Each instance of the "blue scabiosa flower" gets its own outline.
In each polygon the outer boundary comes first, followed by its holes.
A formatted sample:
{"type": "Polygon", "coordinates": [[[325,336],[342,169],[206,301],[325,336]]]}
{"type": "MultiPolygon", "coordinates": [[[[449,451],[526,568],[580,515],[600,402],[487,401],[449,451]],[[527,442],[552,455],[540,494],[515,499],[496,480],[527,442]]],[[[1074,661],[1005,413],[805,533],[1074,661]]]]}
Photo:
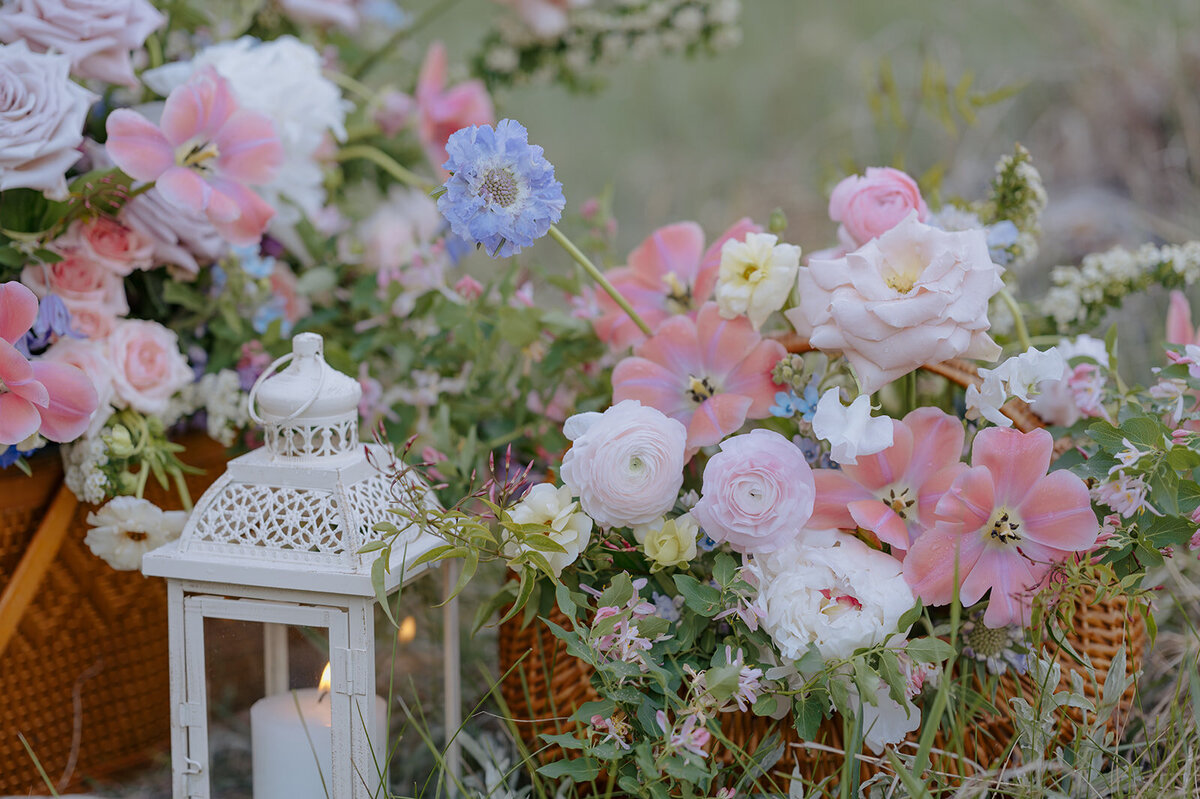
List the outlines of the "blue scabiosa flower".
{"type": "Polygon", "coordinates": [[[509,257],[547,233],[551,225],[560,220],[565,201],[561,184],[554,177],[554,167],[544,158],[541,146],[529,145],[527,130],[515,120],[506,119],[499,122],[494,130],[486,125],[463,128],[451,135],[446,146],[449,157],[443,167],[452,174],[436,204],[456,235],[483,246],[492,257],[509,257]]]}

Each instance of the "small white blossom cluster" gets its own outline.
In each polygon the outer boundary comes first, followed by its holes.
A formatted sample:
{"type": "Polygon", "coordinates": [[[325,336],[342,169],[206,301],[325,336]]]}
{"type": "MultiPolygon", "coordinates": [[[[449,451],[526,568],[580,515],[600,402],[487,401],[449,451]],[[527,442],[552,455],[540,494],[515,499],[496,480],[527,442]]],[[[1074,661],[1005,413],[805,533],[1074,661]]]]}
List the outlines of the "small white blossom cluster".
{"type": "Polygon", "coordinates": [[[102,503],[107,495],[108,480],[101,468],[108,464],[108,456],[105,444],[100,435],[82,437],[74,442],[60,447],[64,468],[64,481],[67,488],[81,501],[96,504],[102,503]]]}
{"type": "Polygon", "coordinates": [[[554,31],[538,30],[514,16],[501,20],[496,37],[486,44],[480,61],[494,80],[516,83],[542,83],[560,77],[579,83],[592,70],[628,59],[639,61],[662,54],[689,53],[701,47],[717,53],[740,44],[742,33],[738,24],[741,11],[741,0],[597,0],[590,3],[576,3],[567,8],[563,29],[554,31]]]}
{"type": "Polygon", "coordinates": [[[222,370],[215,373],[205,374],[198,380],[185,387],[173,397],[163,420],[169,426],[184,417],[203,410],[206,414],[206,432],[210,437],[226,446],[231,446],[238,432],[249,424],[246,393],[242,391],[237,373],[231,370],[222,370]]]}
{"type": "Polygon", "coordinates": [[[1041,307],[1042,314],[1053,319],[1061,331],[1095,322],[1105,308],[1118,305],[1124,297],[1142,290],[1153,283],[1190,286],[1200,278],[1200,241],[1193,241],[1180,245],[1157,246],[1148,243],[1132,252],[1120,247],[1086,256],[1080,266],[1058,266],[1051,273],[1052,287],[1046,294],[1041,307]]]}

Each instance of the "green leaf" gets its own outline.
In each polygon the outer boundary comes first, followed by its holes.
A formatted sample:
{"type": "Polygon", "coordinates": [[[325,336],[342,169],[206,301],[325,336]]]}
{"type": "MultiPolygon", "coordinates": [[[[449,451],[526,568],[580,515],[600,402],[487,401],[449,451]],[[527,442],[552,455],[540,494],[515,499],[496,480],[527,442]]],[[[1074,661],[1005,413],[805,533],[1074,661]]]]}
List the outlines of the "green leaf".
{"type": "Polygon", "coordinates": [[[697,613],[707,618],[714,616],[721,608],[720,600],[721,592],[711,586],[700,583],[696,578],[686,574],[675,574],[673,579],[687,606],[697,613]]]}
{"type": "Polygon", "coordinates": [[[713,575],[715,580],[723,587],[728,587],[734,580],[738,568],[735,560],[727,553],[723,552],[719,552],[716,557],[713,566],[713,575]]]}
{"type": "Polygon", "coordinates": [[[794,701],[793,724],[796,731],[801,740],[813,740],[830,707],[830,697],[826,692],[818,690],[794,701]]]}
{"type": "Polygon", "coordinates": [[[886,647],[880,654],[879,673],[889,688],[889,697],[899,704],[903,706],[907,698],[905,681],[895,651],[886,647]]]}
{"type": "Polygon", "coordinates": [[[711,668],[705,672],[705,683],[708,689],[708,693],[712,695],[718,704],[724,703],[738,688],[741,666],[736,663],[711,668]]]}
{"type": "Polygon", "coordinates": [[[397,625],[389,604],[385,584],[385,578],[388,568],[388,561],[380,556],[372,563],[371,572],[371,583],[377,600],[393,627],[397,625]]]}
{"type": "Polygon", "coordinates": [[[556,745],[564,749],[571,750],[582,749],[585,747],[585,743],[579,739],[572,733],[553,734],[543,733],[538,736],[548,743],[556,745]]]}
{"type": "Polygon", "coordinates": [[[1124,421],[1120,426],[1120,430],[1132,443],[1153,449],[1159,449],[1163,447],[1165,429],[1160,421],[1148,416],[1137,416],[1124,421]]]}
{"type": "Polygon", "coordinates": [[[923,603],[918,599],[914,605],[901,616],[897,624],[897,632],[906,633],[921,616],[923,611],[923,603]]]}
{"type": "Polygon", "coordinates": [[[955,651],[950,644],[938,638],[928,636],[909,640],[906,645],[905,650],[910,657],[918,661],[932,663],[940,663],[954,655],[955,651]]]}
{"type": "Polygon", "coordinates": [[[560,544],[548,536],[543,534],[530,534],[525,537],[525,544],[543,552],[547,552],[566,553],[566,549],[560,544]]]}
{"type": "Polygon", "coordinates": [[[1123,433],[1111,424],[1105,421],[1099,421],[1088,425],[1087,430],[1088,436],[1105,450],[1111,453],[1119,452],[1125,449],[1123,433]]]}
{"type": "Polygon", "coordinates": [[[522,610],[528,601],[536,585],[536,579],[533,578],[531,570],[527,568],[523,568],[520,573],[520,581],[517,596],[509,610],[500,620],[498,624],[503,624],[522,610]]]}
{"type": "Polygon", "coordinates": [[[1200,465],[1200,454],[1186,447],[1176,445],[1171,447],[1167,454],[1166,461],[1170,467],[1179,471],[1190,471],[1200,465]]]}
{"type": "Polygon", "coordinates": [[[592,717],[598,715],[604,718],[610,718],[617,708],[616,703],[609,699],[588,701],[578,707],[571,717],[572,721],[584,724],[590,723],[592,717]]]}
{"type": "Polygon", "coordinates": [[[557,606],[564,615],[571,619],[576,618],[576,604],[571,596],[570,591],[564,584],[560,583],[555,586],[555,598],[557,606]]]}
{"type": "Polygon", "coordinates": [[[622,572],[614,577],[608,588],[603,591],[597,601],[598,606],[622,607],[627,604],[633,595],[632,581],[628,573],[622,572]]]}
{"type": "Polygon", "coordinates": [[[551,779],[559,779],[566,778],[578,783],[590,782],[598,777],[600,770],[600,761],[594,758],[586,757],[581,757],[568,760],[561,760],[546,764],[537,769],[538,774],[551,779]]]}

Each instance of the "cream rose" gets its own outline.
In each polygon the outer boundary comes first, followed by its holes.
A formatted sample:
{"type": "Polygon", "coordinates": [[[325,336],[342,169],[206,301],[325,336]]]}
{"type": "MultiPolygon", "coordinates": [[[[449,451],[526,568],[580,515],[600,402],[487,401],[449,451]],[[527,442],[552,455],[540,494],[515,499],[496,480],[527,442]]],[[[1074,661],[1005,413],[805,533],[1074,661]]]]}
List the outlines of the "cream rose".
{"type": "MultiPolygon", "coordinates": [[[[564,568],[574,562],[586,547],[590,539],[592,520],[580,511],[570,489],[565,486],[557,487],[545,482],[534,487],[509,511],[512,521],[518,524],[537,524],[546,525],[550,528],[545,534],[562,547],[564,552],[545,551],[541,553],[549,563],[555,576],[559,576],[564,568]]],[[[504,545],[503,555],[511,560],[528,550],[527,546],[510,540],[504,545]]]]}
{"type": "MultiPolygon", "coordinates": [[[[65,55],[32,53],[24,41],[19,40],[12,44],[0,46],[0,190],[24,187],[43,191],[50,199],[63,200],[67,197],[66,171],[82,156],[77,148],[83,140],[83,126],[89,107],[97,96],[69,79],[70,60],[65,55]]],[[[6,27],[0,17],[0,31],[6,27]]]]}
{"type": "Polygon", "coordinates": [[[661,518],[655,522],[643,525],[636,525],[632,529],[636,539],[642,546],[648,558],[658,567],[668,567],[688,563],[696,556],[699,533],[698,525],[690,515],[686,513],[674,519],[661,518]]]}
{"type": "Polygon", "coordinates": [[[583,510],[599,524],[609,526],[630,526],[649,523],[659,518],[674,506],[683,480],[687,431],[683,424],[635,400],[624,400],[603,412],[578,414],[565,421],[563,432],[574,443],[564,457],[560,474],[563,481],[579,497],[583,510]]]}
{"type": "Polygon", "coordinates": [[[170,398],[178,391],[192,382],[194,375],[184,356],[180,353],[176,333],[155,322],[140,320],[124,320],[117,323],[107,342],[107,356],[113,367],[113,388],[119,402],[146,413],[161,414],[166,411],[170,398]]]}
{"type": "Polygon", "coordinates": [[[798,272],[799,306],[784,313],[797,329],[817,350],[842,352],[853,366],[863,393],[870,393],[925,364],[961,357],[995,360],[1002,350],[987,334],[990,324],[987,314],[989,299],[1002,288],[1001,268],[991,261],[983,230],[947,232],[920,223],[913,211],[898,225],[844,257],[836,260],[812,260],[798,272]]]}

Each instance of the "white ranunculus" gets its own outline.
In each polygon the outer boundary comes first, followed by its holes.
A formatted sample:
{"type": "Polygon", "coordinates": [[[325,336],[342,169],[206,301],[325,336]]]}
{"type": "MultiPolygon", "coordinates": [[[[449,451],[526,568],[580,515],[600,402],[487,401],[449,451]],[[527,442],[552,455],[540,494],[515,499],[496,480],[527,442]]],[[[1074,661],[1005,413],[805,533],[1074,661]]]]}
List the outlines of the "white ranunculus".
{"type": "Polygon", "coordinates": [[[265,43],[248,36],[233,41],[218,43],[200,51],[192,61],[168,64],[142,74],[144,82],[163,97],[188,79],[195,70],[209,65],[228,80],[239,103],[271,118],[284,150],[284,161],[272,183],[256,187],[256,191],[277,211],[271,228],[289,228],[305,216],[315,215],[325,203],[322,168],[315,156],[328,133],[341,142],[346,138],[345,117],[352,104],[344,100],[337,86],[322,75],[320,55],[314,48],[291,36],[283,36],[265,43]]]}
{"type": "Polygon", "coordinates": [[[858,456],[873,455],[893,445],[893,426],[890,417],[872,417],[869,396],[861,393],[849,406],[842,406],[838,388],[829,388],[819,400],[812,421],[813,432],[816,437],[831,444],[831,459],[840,464],[856,464],[858,456]]]}
{"type": "Polygon", "coordinates": [[[852,536],[836,532],[816,531],[804,538],[806,542],[755,558],[747,568],[758,589],[757,603],[763,612],[762,624],[785,659],[799,659],[814,644],[826,660],[847,658],[857,649],[886,642],[896,631],[900,616],[914,605],[913,594],[903,576],[901,563],[891,555],[872,549],[852,536]]]}
{"type": "Polygon", "coordinates": [[[795,245],[779,244],[776,235],[749,232],[743,241],[728,239],[722,247],[715,295],[722,317],[730,319],[745,314],[757,331],[773,311],[784,307],[796,278],[801,250],[795,245]]]}
{"type": "Polygon", "coordinates": [[[144,554],[179,537],[187,518],[185,511],[164,511],[145,499],[128,496],[120,496],[112,499],[98,511],[89,514],[87,520],[91,528],[85,536],[85,542],[96,556],[100,557],[116,570],[138,570],[144,554]]]}
{"type": "Polygon", "coordinates": [[[88,110],[96,96],[69,78],[71,60],[65,55],[32,53],[24,41],[19,40],[12,44],[0,46],[0,190],[23,187],[43,191],[50,199],[63,200],[67,197],[66,171],[82,156],[78,148],[83,139],[83,126],[88,110]]]}
{"type": "MultiPolygon", "coordinates": [[[[566,551],[562,552],[542,552],[557,577],[563,569],[575,561],[586,547],[590,539],[592,520],[581,511],[570,490],[565,486],[557,488],[548,482],[533,487],[520,502],[510,510],[510,517],[516,524],[545,524],[552,528],[545,533],[566,551]]],[[[510,541],[504,546],[503,555],[511,560],[528,549],[525,545],[510,541]]]]}

